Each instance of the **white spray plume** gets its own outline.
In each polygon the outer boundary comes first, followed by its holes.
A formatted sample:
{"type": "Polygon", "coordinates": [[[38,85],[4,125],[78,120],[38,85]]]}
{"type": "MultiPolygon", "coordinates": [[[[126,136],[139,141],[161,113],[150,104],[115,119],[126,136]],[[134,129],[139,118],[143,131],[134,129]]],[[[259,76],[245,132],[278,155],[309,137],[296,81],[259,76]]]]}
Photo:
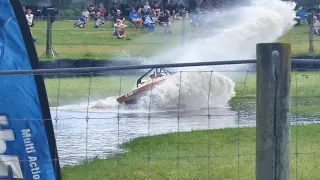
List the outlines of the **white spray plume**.
{"type": "Polygon", "coordinates": [[[189,43],[186,38],[184,47],[181,52],[180,47],[155,56],[151,58],[154,62],[160,63],[187,62],[216,61],[242,59],[250,59],[255,58],[256,46],[257,43],[261,43],[274,42],[288,29],[294,25],[295,12],[294,11],[295,3],[280,1],[282,0],[251,0],[250,6],[237,6],[222,12],[218,15],[215,14],[209,15],[209,19],[213,20],[218,19],[212,29],[207,29],[205,34],[197,39],[193,39],[189,43]]]}
{"type": "Polygon", "coordinates": [[[164,82],[156,86],[140,99],[138,105],[143,108],[150,107],[154,108],[169,109],[177,109],[178,107],[181,109],[197,109],[211,107],[217,107],[224,106],[227,101],[235,95],[234,87],[235,85],[233,81],[226,77],[216,73],[206,72],[182,72],[181,74],[177,73],[170,77],[164,82]]]}

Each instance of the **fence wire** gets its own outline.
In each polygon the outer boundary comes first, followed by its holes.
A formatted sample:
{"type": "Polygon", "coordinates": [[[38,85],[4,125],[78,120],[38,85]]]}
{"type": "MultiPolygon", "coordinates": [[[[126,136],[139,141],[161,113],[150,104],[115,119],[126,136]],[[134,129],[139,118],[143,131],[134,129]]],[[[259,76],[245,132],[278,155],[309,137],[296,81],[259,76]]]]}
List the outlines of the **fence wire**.
{"type": "MultiPolygon", "coordinates": [[[[63,179],[185,179],[255,179],[255,125],[256,121],[255,100],[256,91],[255,72],[247,70],[232,71],[219,68],[210,71],[210,65],[209,69],[199,71],[192,67],[191,71],[184,71],[170,70],[175,73],[163,83],[155,86],[144,94],[136,104],[126,105],[117,103],[116,98],[130,91],[136,86],[136,82],[140,75],[129,76],[124,75],[126,70],[119,70],[121,75],[107,76],[95,72],[75,73],[76,77],[68,77],[46,78],[45,81],[58,149],[59,161],[62,166],[63,179]],[[237,92],[233,98],[233,91],[237,92]]],[[[320,72],[316,70],[292,71],[291,86],[291,119],[292,125],[291,148],[292,156],[291,171],[292,179],[320,179],[320,173],[316,170],[319,165],[319,136],[320,98],[319,84],[320,72]]],[[[15,74],[4,74],[0,76],[32,76],[32,74],[15,74]]],[[[37,74],[46,75],[45,71],[37,74]]],[[[27,119],[31,121],[40,119],[27,119]]]]}

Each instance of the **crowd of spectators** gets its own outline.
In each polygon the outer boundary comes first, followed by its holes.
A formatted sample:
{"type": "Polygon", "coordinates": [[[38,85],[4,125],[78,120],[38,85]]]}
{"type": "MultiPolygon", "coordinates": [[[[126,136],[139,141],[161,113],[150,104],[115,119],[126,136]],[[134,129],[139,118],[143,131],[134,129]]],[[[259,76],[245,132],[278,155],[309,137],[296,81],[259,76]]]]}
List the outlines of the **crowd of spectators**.
{"type": "Polygon", "coordinates": [[[89,21],[93,21],[94,27],[99,28],[104,26],[110,23],[110,26],[113,27],[113,35],[119,39],[127,37],[126,33],[128,26],[132,28],[141,29],[147,30],[150,34],[156,34],[155,30],[159,27],[159,29],[163,29],[163,33],[169,35],[173,34],[171,28],[174,20],[181,20],[186,11],[185,10],[184,6],[179,6],[178,4],[174,4],[171,0],[167,0],[161,5],[153,2],[146,1],[144,5],[137,3],[131,7],[128,5],[120,5],[120,7],[113,7],[108,11],[101,2],[98,8],[91,6],[84,9],[82,15],[76,20],[74,25],[75,27],[84,28],[87,26],[89,21]]]}
{"type": "MultiPolygon", "coordinates": [[[[122,4],[118,6],[107,9],[102,2],[96,7],[92,5],[85,7],[81,15],[74,21],[74,27],[85,28],[89,25],[93,25],[94,28],[99,28],[105,26],[113,28],[112,36],[121,39],[129,39],[126,32],[129,28],[142,29],[152,34],[164,33],[166,35],[172,35],[172,27],[175,20],[181,20],[183,16],[187,18],[190,16],[192,26],[199,26],[200,22],[199,17],[196,13],[195,8],[189,8],[197,5],[192,5],[193,0],[189,4],[187,9],[183,4],[173,3],[172,0],[146,0],[144,4],[140,4],[140,0],[137,0],[132,6],[122,4]]],[[[24,8],[27,20],[30,27],[34,27],[34,17],[30,9],[27,10],[24,8]]],[[[210,4],[202,3],[202,11],[206,10],[211,11],[214,6],[210,4]]],[[[40,43],[35,39],[34,39],[35,43],[40,43]]],[[[220,0],[216,1],[220,3],[220,0]]]]}

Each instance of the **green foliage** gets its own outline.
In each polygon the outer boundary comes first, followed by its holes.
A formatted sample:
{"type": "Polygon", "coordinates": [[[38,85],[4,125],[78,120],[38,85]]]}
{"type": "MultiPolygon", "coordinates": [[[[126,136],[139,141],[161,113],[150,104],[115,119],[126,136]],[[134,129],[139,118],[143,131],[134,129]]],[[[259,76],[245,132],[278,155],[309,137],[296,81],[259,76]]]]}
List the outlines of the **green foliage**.
{"type": "Polygon", "coordinates": [[[64,9],[60,11],[59,18],[62,20],[74,20],[78,17],[82,15],[82,12],[83,10],[79,8],[71,8],[73,9],[69,8],[71,9],[64,9]]]}

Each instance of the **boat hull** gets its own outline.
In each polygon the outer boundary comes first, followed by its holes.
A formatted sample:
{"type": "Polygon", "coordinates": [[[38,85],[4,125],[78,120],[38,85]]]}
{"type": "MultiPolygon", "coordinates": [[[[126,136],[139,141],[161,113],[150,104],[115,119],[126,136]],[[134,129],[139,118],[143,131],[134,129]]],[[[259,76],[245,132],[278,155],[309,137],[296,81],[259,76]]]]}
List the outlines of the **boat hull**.
{"type": "Polygon", "coordinates": [[[161,77],[149,80],[143,84],[139,87],[130,92],[123,95],[117,98],[116,101],[121,104],[123,103],[128,104],[136,104],[139,98],[140,97],[145,94],[145,93],[156,85],[160,84],[168,78],[168,76],[164,76],[162,77],[161,77]]]}

